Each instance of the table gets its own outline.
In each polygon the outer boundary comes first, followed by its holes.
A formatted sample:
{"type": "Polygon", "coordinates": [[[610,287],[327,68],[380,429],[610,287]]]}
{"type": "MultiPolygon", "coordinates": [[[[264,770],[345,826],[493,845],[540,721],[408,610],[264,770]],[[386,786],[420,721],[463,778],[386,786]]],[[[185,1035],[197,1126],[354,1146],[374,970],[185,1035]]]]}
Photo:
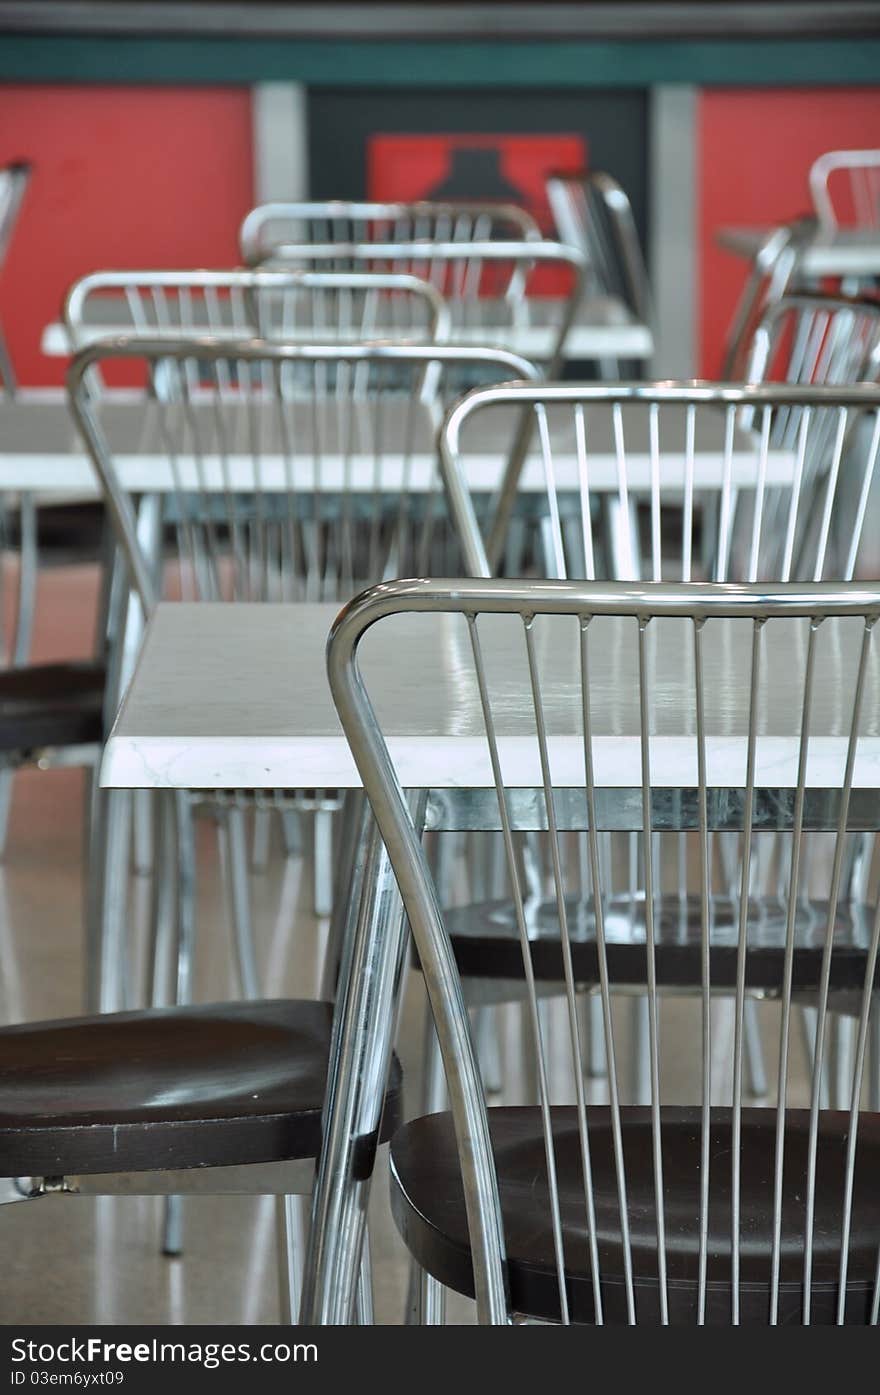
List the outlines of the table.
{"type": "MultiPolygon", "coordinates": [[[[360,788],[357,772],[331,700],[325,672],[325,644],[338,604],[216,604],[164,603],[148,626],[137,669],[104,751],[101,784],[114,788],[360,788]]],[[[494,789],[465,621],[459,616],[407,615],[384,621],[363,640],[361,667],[404,787],[441,790],[494,789]]],[[[592,704],[597,785],[616,790],[638,785],[641,779],[635,620],[601,617],[594,620],[592,704]]],[[[705,630],[705,665],[716,681],[707,685],[707,780],[718,789],[743,785],[751,632],[749,624],[715,620],[705,630]]],[[[499,753],[506,782],[518,788],[540,787],[541,779],[521,624],[517,617],[485,616],[480,625],[489,688],[499,696],[499,753]]],[[[652,682],[665,699],[657,701],[651,757],[652,782],[659,790],[697,784],[693,711],[667,698],[692,670],[692,636],[684,621],[658,618],[648,630],[652,682]]],[[[534,622],[554,781],[560,788],[584,784],[576,623],[539,618],[534,622]]],[[[817,658],[817,687],[813,700],[813,735],[821,740],[810,766],[810,786],[835,790],[842,782],[851,696],[834,687],[835,666],[854,672],[861,622],[827,620],[817,658]]],[[[796,783],[800,710],[788,700],[773,702],[781,677],[803,667],[807,629],[803,621],[777,621],[764,663],[769,701],[756,751],[757,783],[785,788],[796,783]]],[[[871,667],[864,700],[865,720],[854,782],[855,788],[880,788],[880,669],[871,667]]]]}
{"type": "MultiPolygon", "coordinates": [[[[590,297],[580,308],[564,345],[565,360],[648,359],[654,351],[651,329],[636,319],[622,301],[612,297],[590,297]]],[[[520,325],[502,324],[496,325],[454,326],[450,336],[453,343],[505,348],[540,362],[552,358],[561,311],[559,300],[531,297],[529,301],[529,323],[520,325]]],[[[120,303],[117,316],[107,314],[106,320],[82,327],[78,337],[78,346],[82,347],[99,339],[132,332],[130,312],[120,303]]],[[[49,357],[69,357],[73,350],[68,329],[62,322],[52,322],[43,329],[41,351],[49,357]]],[[[294,330],[291,342],[320,342],[322,336],[294,330]]],[[[180,338],[181,330],[166,331],[170,337],[180,338]]],[[[162,337],[163,332],[150,330],[151,337],[162,337]]],[[[384,337],[392,333],[391,328],[378,332],[384,337]]]]}
{"type": "MultiPolygon", "coordinates": [[[[880,232],[876,230],[843,230],[830,234],[818,231],[812,240],[804,245],[799,253],[798,270],[805,278],[818,280],[827,277],[863,279],[880,276],[880,232]]],[[[731,228],[720,229],[716,236],[719,246],[746,260],[753,261],[771,229],[731,228]]]]}
{"type": "MultiPolygon", "coordinates": [[[[161,605],[151,620],[134,677],[106,746],[100,781],[114,799],[133,786],[158,789],[295,787],[306,782],[357,790],[357,776],[334,710],[324,669],[326,633],[335,605],[225,605],[161,605]]],[[[344,907],[346,948],[337,997],[336,1053],[330,1065],[329,1113],[315,1188],[303,1320],[347,1321],[370,1182],[357,1168],[358,1144],[375,1133],[390,1054],[407,933],[386,852],[364,813],[351,800],[353,836],[364,844],[344,907]]],[[[389,619],[363,637],[360,665],[405,788],[427,792],[423,819],[433,828],[497,828],[497,807],[467,655],[468,639],[464,617],[433,614],[389,619]]],[[[599,828],[643,828],[642,792],[626,786],[640,772],[635,620],[596,620],[592,686],[599,828]]],[[[706,709],[709,818],[712,827],[743,826],[735,795],[745,773],[751,624],[713,619],[704,635],[706,672],[713,674],[706,709]]],[[[687,787],[695,778],[694,714],[680,696],[693,640],[689,622],[655,619],[649,628],[657,736],[651,742],[652,779],[661,802],[654,829],[694,827],[697,813],[687,787]]],[[[485,615],[479,622],[489,688],[496,693],[497,746],[506,780],[521,783],[513,820],[521,827],[540,827],[544,816],[533,786],[540,783],[520,619],[485,615]]],[[[852,674],[863,622],[852,619],[829,621],[821,660],[816,663],[811,728],[818,758],[810,762],[805,827],[834,827],[847,745],[849,689],[839,675],[852,674]]],[[[768,697],[756,743],[755,827],[791,827],[791,808],[783,796],[796,779],[799,711],[773,680],[803,663],[808,621],[775,621],[774,643],[764,646],[768,697]]],[[[583,783],[576,620],[554,621],[545,629],[537,618],[536,645],[544,689],[549,758],[556,783],[583,783]]],[[[880,674],[876,661],[867,668],[863,726],[854,771],[850,826],[880,827],[880,674]]],[[[584,827],[583,807],[568,812],[563,798],[559,826],[584,827]]]]}
{"type": "MultiPolygon", "coordinates": [[[[161,492],[188,485],[207,491],[253,487],[254,469],[250,449],[252,414],[247,408],[227,408],[227,451],[221,460],[212,408],[196,409],[203,455],[200,466],[182,448],[177,458],[177,483],[169,463],[167,445],[161,429],[160,407],[136,391],[114,390],[97,410],[124,487],[134,491],[161,492]]],[[[359,434],[350,455],[340,448],[338,427],[323,434],[320,472],[313,463],[313,426],[305,410],[296,425],[295,479],[298,488],[334,492],[343,487],[365,491],[425,493],[436,491],[438,481],[434,425],[426,409],[407,421],[408,408],[389,401],[382,404],[382,459],[376,464],[376,411],[363,405],[358,412],[359,434]]],[[[14,401],[0,401],[0,490],[24,490],[80,499],[100,496],[95,470],[61,394],[26,393],[14,401]]],[[[489,408],[462,436],[467,484],[476,493],[496,489],[507,459],[489,408]]],[[[695,417],[694,488],[718,488],[722,483],[724,416],[700,410],[695,417]]],[[[623,432],[627,445],[627,479],[630,490],[649,489],[651,475],[646,409],[629,402],[622,407],[623,432]]],[[[603,408],[590,420],[590,486],[597,491],[617,491],[619,479],[610,412],[603,408]]],[[[262,488],[271,491],[286,488],[286,466],[274,404],[258,422],[262,488]]],[[[663,407],[663,488],[684,483],[685,406],[672,404],[663,407]],[[681,450],[669,450],[672,441],[681,442],[681,450]]],[[[737,428],[731,462],[731,487],[754,487],[757,473],[756,437],[737,428]]],[[[564,491],[578,488],[578,469],[572,423],[564,435],[552,435],[557,486],[564,491]]],[[[771,449],[767,461],[767,486],[791,484],[796,459],[791,449],[771,449]]],[[[544,493],[546,484],[540,457],[533,452],[526,460],[519,488],[528,493],[544,493]]]]}

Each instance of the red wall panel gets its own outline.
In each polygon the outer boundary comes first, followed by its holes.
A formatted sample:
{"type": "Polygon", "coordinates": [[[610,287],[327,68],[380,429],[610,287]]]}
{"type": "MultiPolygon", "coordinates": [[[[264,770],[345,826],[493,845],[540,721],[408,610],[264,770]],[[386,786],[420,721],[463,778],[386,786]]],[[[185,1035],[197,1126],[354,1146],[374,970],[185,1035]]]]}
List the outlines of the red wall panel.
{"type": "Polygon", "coordinates": [[[699,245],[699,371],[706,376],[718,376],[725,334],[746,275],[746,264],[716,246],[715,235],[719,228],[731,225],[762,227],[790,219],[811,209],[807,178],[813,159],[828,149],[880,148],[880,88],[816,89],[714,89],[701,92],[698,111],[699,245]]]}
{"type": "Polygon", "coordinates": [[[250,94],[247,88],[100,87],[0,85],[0,164],[19,157],[33,161],[34,169],[10,251],[0,276],[0,312],[20,381],[31,386],[63,382],[63,361],[46,359],[38,349],[43,325],[58,317],[65,290],[79,275],[98,269],[235,265],[237,261],[237,228],[253,201],[250,94]]]}

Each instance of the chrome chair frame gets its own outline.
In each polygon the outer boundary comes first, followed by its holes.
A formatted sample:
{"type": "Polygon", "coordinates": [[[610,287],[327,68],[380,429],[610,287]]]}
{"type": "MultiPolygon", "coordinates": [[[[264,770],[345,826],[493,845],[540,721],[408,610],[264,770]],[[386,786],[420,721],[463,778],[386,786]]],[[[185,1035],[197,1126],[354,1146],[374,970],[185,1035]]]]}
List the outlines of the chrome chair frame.
{"type": "Polygon", "coordinates": [[[880,228],[880,150],[841,150],[826,152],[816,159],[810,169],[808,178],[811,195],[822,232],[833,233],[838,229],[839,223],[830,189],[830,180],[835,173],[848,172],[855,206],[856,227],[880,228]]]}
{"type": "MultiPolygon", "coordinates": [[[[788,581],[797,562],[795,532],[803,505],[820,507],[821,525],[812,578],[822,580],[828,548],[828,531],[852,414],[874,413],[875,428],[859,492],[857,515],[840,579],[852,578],[865,525],[868,496],[880,443],[875,424],[880,420],[880,389],[870,384],[842,386],[694,382],[598,384],[544,383],[537,385],[514,384],[472,390],[448,412],[441,435],[440,459],[450,510],[461,537],[467,569],[471,575],[491,575],[500,557],[526,453],[512,458],[497,497],[491,528],[485,543],[472,508],[460,462],[460,437],[467,421],[480,410],[505,404],[522,414],[528,428],[527,413],[538,417],[539,448],[547,474],[554,551],[557,561],[563,555],[558,508],[551,504],[556,493],[550,438],[540,422],[548,407],[567,406],[576,414],[591,406],[608,408],[614,416],[619,468],[618,497],[624,517],[630,511],[620,410],[627,403],[641,404],[652,414],[659,413],[664,403],[684,406],[691,424],[698,409],[721,409],[725,416],[724,465],[720,490],[722,519],[713,580],[728,580],[731,560],[728,533],[734,519],[730,467],[734,427],[744,414],[750,427],[759,415],[762,429],[757,433],[755,468],[756,505],[745,580],[756,580],[763,527],[764,474],[774,411],[797,413],[800,426],[794,433],[795,467],[778,574],[781,581],[788,581]],[[818,461],[809,459],[807,441],[811,422],[817,422],[816,432],[827,447],[830,414],[834,421],[827,472],[821,475],[818,461]],[[810,490],[819,485],[818,499],[810,490]]],[[[660,480],[658,447],[650,491],[653,579],[660,580],[660,480]]],[[[692,438],[689,431],[683,446],[685,527],[692,525],[694,498],[692,438]]],[[[682,581],[692,579],[693,554],[685,547],[682,562],[682,581]]],[[[587,515],[583,511],[589,479],[584,475],[579,488],[583,524],[587,527],[587,515]]]]}
{"type": "Polygon", "coordinates": [[[785,360],[781,367],[786,383],[817,384],[847,386],[856,382],[875,381],[880,374],[880,300],[867,296],[853,296],[820,292],[798,291],[786,294],[766,309],[755,329],[746,363],[744,378],[749,383],[768,381],[774,377],[774,353],[789,326],[792,333],[785,360]]]}
{"type": "Polygon", "coordinates": [[[72,344],[80,349],[91,299],[118,292],[131,318],[130,326],[121,325],[116,333],[227,336],[246,334],[262,338],[339,341],[373,339],[380,335],[420,329],[420,337],[432,342],[449,336],[449,311],[436,289],[418,277],[398,272],[231,270],[132,270],[95,272],[78,279],[67,293],[62,314],[72,344]],[[383,322],[377,312],[385,301],[398,308],[403,298],[425,309],[425,325],[418,327],[412,315],[409,323],[383,322]],[[305,325],[297,324],[296,303],[300,296],[316,308],[325,296],[330,305],[305,325]],[[353,312],[361,304],[360,316],[353,312]]]}
{"type": "MultiPolygon", "coordinates": [[[[439,293],[423,280],[403,273],[311,272],[188,269],[184,270],[123,270],[95,272],[81,278],[68,291],[62,315],[72,345],[79,348],[88,341],[89,307],[108,299],[129,313],[130,327],[120,326],[118,332],[179,338],[205,333],[223,336],[242,335],[308,342],[323,340],[330,342],[371,340],[383,334],[431,342],[449,338],[449,312],[439,293]]],[[[330,811],[318,808],[313,819],[315,914],[328,915],[332,883],[330,871],[330,811]]],[[[152,839],[147,807],[138,800],[135,824],[135,856],[138,867],[149,868],[152,839]]],[[[241,848],[235,858],[237,884],[245,874],[241,848]]],[[[92,386],[101,390],[97,368],[90,375],[92,386]]],[[[234,901],[244,907],[243,890],[239,887],[234,901]]]]}
{"type": "Polygon", "coordinates": [[[332,200],[326,201],[273,202],[257,206],[246,215],[239,232],[240,251],[244,263],[253,265],[272,255],[274,247],[286,243],[397,241],[430,237],[445,241],[463,240],[472,241],[499,236],[506,240],[517,237],[540,241],[541,232],[533,217],[518,205],[467,200],[399,202],[332,200]],[[266,234],[266,229],[279,222],[294,225],[277,241],[266,234]]]}
{"type": "Polygon", "coordinates": [[[427,241],[291,244],[277,246],[266,260],[265,265],[297,265],[314,270],[328,263],[353,268],[407,271],[428,281],[443,295],[451,314],[450,338],[454,338],[459,329],[485,329],[487,336],[507,327],[524,327],[530,324],[529,278],[538,266],[567,268],[572,276],[572,289],[564,302],[548,359],[547,376],[552,377],[562,366],[566,340],[582,300],[587,282],[588,262],[581,250],[546,240],[447,242],[427,241]],[[480,296],[481,280],[486,265],[511,268],[501,296],[485,297],[480,296]],[[479,312],[484,300],[487,306],[506,306],[507,318],[490,326],[481,320],[479,312]],[[448,286],[444,277],[453,278],[448,286]]]}
{"type": "Polygon", "coordinates": [[[587,176],[553,176],[547,180],[547,196],[561,241],[577,247],[586,253],[600,289],[607,294],[614,294],[618,281],[624,293],[624,299],[638,320],[650,326],[653,322],[652,300],[647,272],[629,199],[623,187],[608,173],[596,172],[587,176]],[[613,245],[609,246],[609,238],[599,226],[595,210],[590,206],[594,201],[599,204],[607,217],[613,245]]]}
{"type": "MultiPolygon", "coordinates": [[[[851,718],[841,717],[847,759],[833,818],[834,852],[817,981],[817,1033],[806,1130],[806,1175],[794,1184],[804,1186],[801,1320],[811,1321],[821,1084],[837,914],[867,671],[876,660],[870,641],[880,613],[880,586],[812,583],[780,585],[652,584],[480,581],[402,581],[374,588],[350,603],[336,620],[327,652],[332,694],[391,864],[422,964],[443,1056],[461,1171],[479,1321],[506,1325],[512,1318],[501,1201],[485,1097],[459,977],[437,893],[422,849],[419,824],[398,777],[358,664],[359,645],[370,627],[392,616],[419,611],[461,616],[467,624],[500,821],[517,907],[526,973],[532,956],[513,841],[513,791],[504,782],[478,632],[481,616],[520,617],[534,708],[534,732],[542,776],[541,804],[551,842],[576,1093],[576,1112],[593,1299],[600,1322],[602,1290],[590,1161],[590,1122],[580,1081],[580,1042],[558,842],[562,820],[550,771],[546,723],[533,631],[535,617],[567,617],[579,623],[585,807],[563,826],[584,828],[588,837],[603,1019],[613,1078],[614,1056],[597,831],[605,825],[597,803],[590,696],[590,624],[599,617],[623,617],[637,623],[641,765],[641,821],[646,838],[653,827],[653,797],[646,637],[651,621],[677,617],[692,626],[696,723],[696,820],[701,844],[702,1008],[697,1322],[706,1319],[709,1281],[709,1219],[711,1144],[711,963],[708,840],[717,811],[709,808],[704,635],[720,618],[751,622],[751,643],[745,788],[737,791],[746,849],[739,892],[731,1161],[730,1259],[731,1321],[739,1322],[742,1243],[740,1148],[750,1126],[742,1107],[743,1024],[746,983],[750,835],[760,794],[755,768],[766,635],[781,620],[801,619],[809,625],[803,679],[795,710],[800,711],[796,784],[784,793],[794,832],[786,908],[779,1063],[772,1179],[772,1234],[768,1242],[767,1320],[775,1324],[779,1310],[790,1055],[788,1037],[811,735],[810,718],[819,630],[827,620],[849,617],[862,623],[853,674],[851,718]]],[[[880,937],[879,903],[858,963],[864,962],[845,1152],[836,1322],[844,1321],[860,1103],[880,937]]],[[[669,1320],[669,1287],[664,1207],[677,1182],[664,1179],[651,858],[645,859],[651,1081],[650,1123],[660,1321],[669,1320]]],[[[532,1032],[539,1063],[539,1101],[561,1321],[570,1321],[554,1141],[537,1004],[532,991],[532,1032]]],[[[628,1321],[637,1317],[628,1225],[624,1114],[612,1087],[610,1112],[628,1321]]],[[[874,1324],[880,1309],[880,1261],[869,1307],[874,1324]]]]}
{"type": "Polygon", "coordinates": [[[757,323],[765,311],[796,285],[796,276],[801,250],[815,234],[815,218],[803,217],[771,230],[756,253],[728,330],[720,376],[724,382],[740,377],[757,323]]]}
{"type": "MultiPolygon", "coordinates": [[[[179,376],[189,364],[209,365],[220,392],[214,404],[221,447],[227,427],[222,408],[231,397],[246,404],[255,400],[245,374],[257,370],[256,391],[275,373],[291,372],[299,366],[314,365],[316,371],[342,364],[351,368],[351,391],[357,395],[359,369],[374,364],[382,368],[407,367],[428,391],[420,407],[429,414],[432,430],[439,429],[440,415],[434,408],[437,372],[445,366],[488,367],[513,374],[537,373],[527,361],[507,351],[466,346],[401,343],[292,345],[256,340],[125,338],[92,344],[74,357],[68,372],[68,389],[72,411],[94,463],[132,587],[145,618],[151,615],[160,595],[155,553],[159,539],[158,510],[137,513],[119,477],[99,419],[100,399],[89,395],[88,384],[93,368],[109,361],[140,361],[165,369],[166,389],[156,409],[174,411],[172,366],[177,364],[178,384],[184,391],[182,428],[187,430],[190,378],[179,376]],[[235,390],[231,365],[244,385],[241,392],[235,390]]],[[[96,866],[108,868],[105,892],[98,878],[95,893],[103,908],[94,910],[92,979],[96,982],[96,1002],[106,1010],[116,1005],[123,960],[112,929],[119,924],[118,841],[124,820],[117,818],[97,836],[111,841],[94,852],[96,866]]],[[[190,439],[198,460],[192,486],[210,531],[225,522],[230,538],[241,538],[241,521],[236,512],[237,487],[228,482],[214,493],[218,514],[214,521],[204,491],[199,434],[190,439]]],[[[222,599],[223,591],[212,589],[215,567],[204,554],[212,539],[188,534],[186,509],[181,504],[182,548],[190,555],[197,592],[222,599]]],[[[236,939],[240,975],[247,997],[257,994],[257,977],[248,925],[237,900],[236,939]]],[[[191,908],[180,938],[179,982],[189,982],[193,929],[191,908]]],[[[233,577],[233,596],[262,599],[259,589],[251,594],[251,568],[237,569],[244,592],[233,577]]],[[[319,461],[305,452],[316,478],[297,492],[303,504],[321,487],[319,461]]],[[[319,791],[305,798],[304,810],[335,809],[339,801],[319,791]]],[[[261,488],[258,443],[249,437],[244,450],[254,452],[250,488],[258,494],[261,488]]],[[[111,691],[123,691],[133,656],[120,642],[118,662],[125,665],[111,691]]],[[[297,565],[292,541],[282,539],[283,580],[297,565]]],[[[289,435],[283,448],[288,466],[296,452],[295,437],[289,435]]],[[[242,807],[233,800],[225,814],[241,824],[242,807]]],[[[186,837],[182,845],[191,873],[193,839],[186,837]]],[[[411,425],[418,402],[412,398],[405,418],[411,425]]],[[[169,458],[178,469],[172,441],[168,440],[169,458]]],[[[280,491],[293,490],[284,471],[280,491]]],[[[437,498],[442,501],[442,485],[437,471],[437,498]]],[[[242,848],[243,826],[236,835],[236,846],[242,848]]],[[[287,493],[295,514],[297,493],[287,493]]],[[[257,567],[260,577],[267,560],[264,554],[257,567]]],[[[174,493],[185,488],[176,475],[174,493]]],[[[221,470],[226,468],[227,457],[220,451],[221,470]]],[[[259,553],[261,533],[252,544],[259,553]]]]}

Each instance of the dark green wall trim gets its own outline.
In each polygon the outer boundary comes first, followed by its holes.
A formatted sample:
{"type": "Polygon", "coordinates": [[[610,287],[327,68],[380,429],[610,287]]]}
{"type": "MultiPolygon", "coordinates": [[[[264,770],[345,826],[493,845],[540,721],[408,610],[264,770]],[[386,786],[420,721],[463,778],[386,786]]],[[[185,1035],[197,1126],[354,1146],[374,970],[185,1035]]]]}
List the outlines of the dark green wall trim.
{"type": "Polygon", "coordinates": [[[470,86],[597,87],[679,82],[709,85],[880,84],[880,40],[783,40],[547,42],[349,41],[134,37],[19,35],[0,36],[0,80],[49,82],[246,83],[270,80],[294,80],[314,85],[365,86],[470,86]]]}

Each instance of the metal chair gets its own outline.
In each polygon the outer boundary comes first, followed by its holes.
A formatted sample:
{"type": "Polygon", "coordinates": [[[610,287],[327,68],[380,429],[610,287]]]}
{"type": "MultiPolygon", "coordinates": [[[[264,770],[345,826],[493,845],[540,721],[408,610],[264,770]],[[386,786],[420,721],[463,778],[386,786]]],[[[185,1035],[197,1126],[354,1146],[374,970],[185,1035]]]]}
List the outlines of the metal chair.
{"type": "Polygon", "coordinates": [[[445,298],[451,317],[450,336],[458,342],[511,348],[545,364],[550,377],[561,370],[567,338],[583,298],[587,265],[584,254],[575,248],[544,240],[434,240],[429,238],[385,242],[285,244],[274,247],[265,264],[315,270],[328,266],[375,272],[404,271],[427,281],[445,298]],[[541,277],[550,273],[564,283],[552,297],[541,293],[541,277]]]}
{"type": "MultiPolygon", "coordinates": [[[[653,324],[652,300],[648,276],[629,199],[621,185],[609,174],[597,172],[588,176],[554,176],[547,180],[547,195],[561,242],[580,248],[588,258],[591,278],[590,294],[608,298],[609,312],[614,305],[623,306],[637,321],[648,326],[653,324]]],[[[620,366],[615,360],[603,365],[603,376],[610,378],[620,377],[620,366]]]]}
{"type": "Polygon", "coordinates": [[[816,219],[810,216],[805,216],[770,230],[756,254],[729,327],[721,370],[721,379],[727,381],[741,378],[744,374],[744,365],[752,343],[756,327],[765,311],[783,297],[789,289],[796,290],[796,275],[801,249],[815,235],[816,219]]]}
{"type": "Polygon", "coordinates": [[[809,171],[809,189],[822,232],[832,233],[842,226],[872,229],[880,228],[880,150],[846,150],[826,152],[815,160],[809,171]]]}
{"type": "Polygon", "coordinates": [[[337,619],[327,656],[332,692],[397,880],[425,975],[449,1086],[450,1112],[410,1121],[391,1140],[392,1212],[411,1252],[425,1271],[425,1304],[438,1283],[476,1297],[479,1321],[503,1325],[517,1319],[573,1323],[877,1323],[880,1306],[880,1189],[877,1184],[880,1116],[862,1104],[880,939],[880,908],[851,904],[842,888],[851,826],[876,825],[877,647],[880,589],[875,585],[730,585],[417,580],[392,583],[358,597],[337,619]],[[494,807],[529,1007],[526,1050],[534,1059],[535,1097],[515,1107],[488,1108],[447,923],[395,765],[394,733],[383,732],[357,659],[361,639],[375,625],[428,623],[428,612],[459,628],[457,689],[474,749],[472,778],[484,820],[494,807]],[[657,827],[692,827],[698,842],[693,928],[663,907],[649,855],[643,855],[640,906],[623,906],[607,882],[598,831],[621,822],[642,828],[646,849],[657,827]],[[780,898],[769,916],[750,901],[748,850],[731,896],[715,884],[709,844],[713,827],[741,827],[746,850],[765,818],[793,829],[780,898]],[[770,1109],[744,1106],[745,994],[756,987],[778,1000],[776,1094],[770,1109]],[[823,1064],[829,1045],[828,1001],[840,989],[858,1001],[857,1042],[844,1113],[823,1109],[823,1064]],[[631,1106],[621,1071],[618,988],[649,993],[650,1103],[631,1106]],[[589,985],[599,998],[609,1073],[607,1103],[590,1104],[582,1070],[584,1046],[576,993],[589,985]],[[544,828],[553,863],[549,895],[537,903],[523,873],[522,840],[535,827],[544,828]],[[794,994],[811,994],[818,1021],[813,1053],[801,1053],[791,1031],[794,994]],[[536,983],[549,956],[565,986],[561,1010],[551,1029],[542,1016],[536,983]],[[826,829],[832,855],[819,890],[802,846],[805,829],[826,829]],[[697,993],[693,1023],[670,1014],[659,990],[685,983],[697,993]],[[731,1009],[714,998],[716,988],[733,997],[729,1041],[716,1042],[715,1023],[731,1009]],[[588,874],[571,878],[567,843],[581,841],[588,874]]]}
{"type": "Polygon", "coordinates": [[[90,273],[73,284],[65,300],[63,316],[72,347],[77,349],[106,334],[239,336],[245,334],[268,339],[345,342],[389,336],[431,341],[448,337],[449,315],[441,297],[433,287],[413,275],[390,273],[382,275],[332,271],[302,272],[255,270],[206,271],[198,270],[148,271],[128,270],[90,273]]]}
{"type": "MultiPolygon", "coordinates": [[[[445,345],[381,344],[290,346],[267,341],[131,339],[95,344],[76,355],[68,379],[71,406],[98,472],[110,516],[143,611],[148,616],[159,596],[192,601],[345,600],[363,586],[406,570],[439,571],[441,563],[460,566],[456,539],[447,526],[436,456],[436,437],[446,400],[447,384],[463,367],[490,377],[535,375],[531,364],[503,351],[445,345]],[[137,506],[101,425],[101,401],[87,392],[91,370],[127,362],[139,364],[151,381],[162,378],[162,392],[144,399],[144,440],[151,436],[168,465],[153,494],[137,506]]],[[[239,869],[231,890],[246,883],[243,794],[222,801],[205,794],[182,800],[177,816],[184,868],[177,984],[189,983],[192,951],[194,858],[191,813],[193,799],[208,799],[226,824],[230,867],[239,869]]],[[[246,896],[232,896],[239,979],[245,996],[257,997],[259,986],[246,896]]],[[[335,792],[306,791],[262,800],[282,808],[329,812],[339,806],[335,792]]],[[[119,1001],[119,946],[95,975],[105,985],[95,1000],[110,1008],[119,1001]]],[[[116,925],[118,909],[106,893],[104,918],[116,925]]],[[[115,841],[123,837],[124,818],[117,818],[106,832],[115,841]]],[[[119,869],[119,852],[111,848],[98,860],[119,869]]]]}
{"type": "MultiPolygon", "coordinates": [[[[852,578],[873,533],[866,521],[880,442],[880,392],[875,388],[788,387],[776,384],[750,387],[666,383],[637,385],[559,384],[511,385],[474,392],[451,409],[441,439],[441,456],[451,515],[460,531],[467,573],[486,576],[499,567],[511,575],[620,580],[737,581],[852,578]],[[496,497],[491,526],[482,532],[470,504],[461,462],[468,449],[469,432],[490,415],[497,431],[518,432],[533,444],[523,464],[514,463],[496,497]],[[524,475],[530,475],[538,522],[529,548],[519,547],[510,566],[511,517],[524,475]]],[[[515,939],[515,925],[494,909],[491,933],[486,932],[486,891],[475,905],[457,905],[447,923],[472,1002],[504,1001],[515,979],[507,951],[515,939]]],[[[689,890],[692,859],[685,836],[657,837],[653,850],[657,880],[666,853],[666,900],[677,906],[689,890]]],[[[630,901],[639,894],[639,854],[636,837],[604,834],[601,841],[607,874],[630,901]]],[[[760,835],[751,861],[754,895],[777,896],[778,844],[770,832],[760,835]]],[[[764,1072],[755,1004],[747,1003],[748,1055],[752,1093],[764,1093],[764,1072]]],[[[634,1095],[637,1101],[648,1091],[646,1019],[635,1003],[634,1095]]],[[[743,856],[737,838],[712,837],[727,882],[733,887],[743,856]]],[[[601,1076],[606,1065],[593,1005],[587,1003],[592,1072],[601,1076]]],[[[549,874],[546,861],[532,839],[527,861],[536,891],[549,874]]],[[[853,843],[849,873],[860,887],[868,867],[853,843]]]]}
{"type": "MultiPolygon", "coordinates": [[[[308,342],[355,342],[386,336],[429,342],[448,337],[449,315],[440,295],[425,282],[406,274],[373,275],[350,272],[324,272],[155,270],[95,272],[76,281],[67,294],[63,314],[71,345],[78,349],[111,332],[191,338],[199,334],[255,337],[308,342]]],[[[311,820],[314,832],[315,910],[320,915],[328,915],[332,884],[330,864],[330,812],[316,804],[311,820]]],[[[135,858],[138,868],[149,869],[153,855],[149,797],[137,800],[135,823],[135,858]]],[[[268,810],[259,812],[254,832],[254,864],[261,866],[268,851],[268,810]]],[[[247,905],[247,887],[239,884],[245,870],[239,856],[235,858],[234,904],[247,905]]],[[[288,846],[296,846],[289,820],[284,825],[288,846]]],[[[89,375],[93,389],[101,390],[97,368],[89,375]]],[[[153,386],[162,391],[161,377],[153,386]]]]}
{"type": "MultiPolygon", "coordinates": [[[[311,1193],[331,1046],[332,1004],[323,1002],[278,1000],[120,1013],[0,1028],[3,1060],[0,1083],[0,1202],[22,1201],[57,1193],[101,1195],[275,1194],[279,1200],[278,1233],[282,1323],[298,1321],[298,1269],[287,1242],[299,1225],[293,1200],[311,1193]]],[[[379,1140],[387,1138],[400,1117],[401,1075],[395,1061],[374,1138],[364,1137],[365,1161],[379,1140]]],[[[354,1319],[372,1323],[370,1275],[365,1253],[354,1319]]]]}
{"type": "Polygon", "coordinates": [[[867,296],[834,295],[821,292],[797,292],[784,295],[779,301],[767,308],[755,328],[745,361],[744,378],[747,382],[781,381],[789,383],[847,386],[860,381],[875,381],[880,369],[880,300],[867,296]]]}
{"type": "Polygon", "coordinates": [[[464,200],[460,201],[377,202],[334,200],[330,201],[277,202],[256,206],[244,219],[238,237],[243,262],[255,266],[284,244],[393,242],[429,239],[441,241],[480,241],[488,239],[541,239],[541,231],[532,216],[518,205],[464,200]]]}

